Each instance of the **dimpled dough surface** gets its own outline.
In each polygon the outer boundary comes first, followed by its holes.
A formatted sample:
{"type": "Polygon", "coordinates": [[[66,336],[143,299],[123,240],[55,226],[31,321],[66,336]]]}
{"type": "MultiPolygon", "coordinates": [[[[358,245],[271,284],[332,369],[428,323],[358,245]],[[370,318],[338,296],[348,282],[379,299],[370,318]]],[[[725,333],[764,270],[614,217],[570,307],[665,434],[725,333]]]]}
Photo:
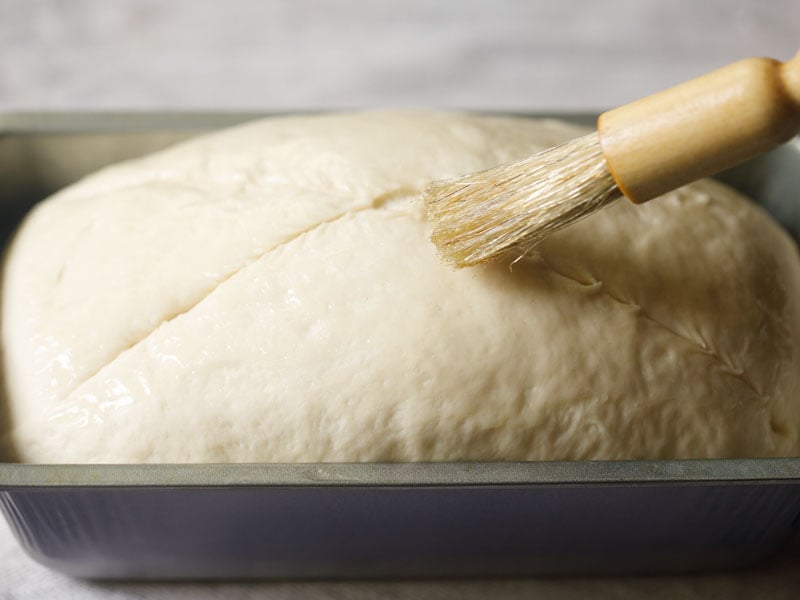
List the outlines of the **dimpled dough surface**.
{"type": "Polygon", "coordinates": [[[582,131],[557,122],[438,113],[378,113],[269,119],[206,136],[145,158],[106,169],[46,200],[26,219],[8,251],[3,283],[2,342],[11,438],[20,460],[39,462],[315,461],[593,459],[786,455],[798,454],[799,399],[800,267],[794,243],[763,213],[728,188],[704,181],[637,208],[624,201],[549,239],[527,260],[457,271],[439,263],[421,208],[420,192],[429,181],[489,167],[576,136],[582,131]]]}

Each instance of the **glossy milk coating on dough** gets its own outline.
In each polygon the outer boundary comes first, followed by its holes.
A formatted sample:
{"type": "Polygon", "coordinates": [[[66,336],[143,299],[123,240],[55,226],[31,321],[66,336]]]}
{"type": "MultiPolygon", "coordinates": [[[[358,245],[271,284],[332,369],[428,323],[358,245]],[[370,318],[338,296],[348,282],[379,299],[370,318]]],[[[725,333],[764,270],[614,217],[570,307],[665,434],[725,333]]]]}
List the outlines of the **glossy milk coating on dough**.
{"type": "Polygon", "coordinates": [[[437,113],[376,113],[271,119],[206,136],[152,156],[104,170],[47,200],[27,219],[10,249],[3,281],[3,347],[15,447],[22,460],[37,462],[321,461],[591,459],[785,455],[798,454],[800,417],[797,342],[800,338],[800,266],[794,244],[763,213],[722,185],[703,181],[639,208],[623,201],[544,242],[534,256],[516,263],[455,271],[439,262],[422,214],[419,194],[429,181],[490,167],[579,135],[581,131],[561,123],[437,113]]]}

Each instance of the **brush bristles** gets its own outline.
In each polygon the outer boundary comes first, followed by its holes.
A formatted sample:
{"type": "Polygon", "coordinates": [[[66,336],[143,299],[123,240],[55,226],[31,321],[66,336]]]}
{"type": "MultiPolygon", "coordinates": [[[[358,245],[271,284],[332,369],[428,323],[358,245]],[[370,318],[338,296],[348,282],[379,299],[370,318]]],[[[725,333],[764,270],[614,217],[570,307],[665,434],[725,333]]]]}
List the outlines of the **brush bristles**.
{"type": "Polygon", "coordinates": [[[425,192],[426,209],[433,228],[432,240],[445,260],[459,267],[469,266],[502,257],[514,252],[521,257],[545,237],[595,212],[622,195],[607,169],[597,134],[593,133],[525,159],[461,178],[433,183],[425,192]]]}

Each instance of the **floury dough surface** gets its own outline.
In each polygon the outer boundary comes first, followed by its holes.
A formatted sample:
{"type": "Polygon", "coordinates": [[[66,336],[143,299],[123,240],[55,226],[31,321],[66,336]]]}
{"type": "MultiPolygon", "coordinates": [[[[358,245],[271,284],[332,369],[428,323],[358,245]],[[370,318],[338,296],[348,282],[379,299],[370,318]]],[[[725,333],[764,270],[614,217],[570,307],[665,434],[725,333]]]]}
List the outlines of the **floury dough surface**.
{"type": "Polygon", "coordinates": [[[143,159],[108,168],[41,203],[25,221],[8,252],[3,282],[2,344],[12,440],[20,460],[36,462],[383,461],[660,458],[786,455],[800,454],[800,356],[800,264],[794,243],[764,214],[728,188],[704,181],[637,208],[624,201],[549,239],[526,261],[455,271],[438,261],[420,205],[420,192],[429,181],[490,167],[576,136],[583,131],[558,122],[451,114],[377,112],[362,114],[270,119],[209,135],[143,159]]]}

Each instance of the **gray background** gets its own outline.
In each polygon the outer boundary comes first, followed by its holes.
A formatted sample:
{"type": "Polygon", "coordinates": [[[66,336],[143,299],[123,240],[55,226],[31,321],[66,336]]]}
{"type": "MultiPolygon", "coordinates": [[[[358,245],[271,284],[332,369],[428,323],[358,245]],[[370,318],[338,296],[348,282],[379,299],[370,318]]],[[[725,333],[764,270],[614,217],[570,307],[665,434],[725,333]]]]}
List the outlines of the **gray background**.
{"type": "MultiPolygon", "coordinates": [[[[800,3],[794,0],[552,1],[475,0],[449,1],[218,1],[189,0],[51,1],[0,0],[0,111],[61,110],[284,110],[400,106],[532,111],[597,110],[617,105],[749,55],[766,55],[787,59],[800,48],[800,3]]],[[[550,598],[737,598],[795,598],[800,591],[800,553],[797,549],[759,568],[739,573],[676,577],[467,582],[387,582],[194,584],[99,584],[71,581],[30,562],[19,550],[4,522],[0,522],[0,598],[193,598],[465,598],[538,596],[550,598]]]]}
{"type": "Polygon", "coordinates": [[[549,109],[594,109],[616,105],[751,54],[790,58],[800,45],[800,5],[794,0],[645,0],[569,1],[460,0],[424,1],[205,1],[201,0],[49,1],[0,0],[0,108],[95,109],[232,108],[293,110],[311,108],[379,106],[431,106],[526,110],[549,109]]]}

